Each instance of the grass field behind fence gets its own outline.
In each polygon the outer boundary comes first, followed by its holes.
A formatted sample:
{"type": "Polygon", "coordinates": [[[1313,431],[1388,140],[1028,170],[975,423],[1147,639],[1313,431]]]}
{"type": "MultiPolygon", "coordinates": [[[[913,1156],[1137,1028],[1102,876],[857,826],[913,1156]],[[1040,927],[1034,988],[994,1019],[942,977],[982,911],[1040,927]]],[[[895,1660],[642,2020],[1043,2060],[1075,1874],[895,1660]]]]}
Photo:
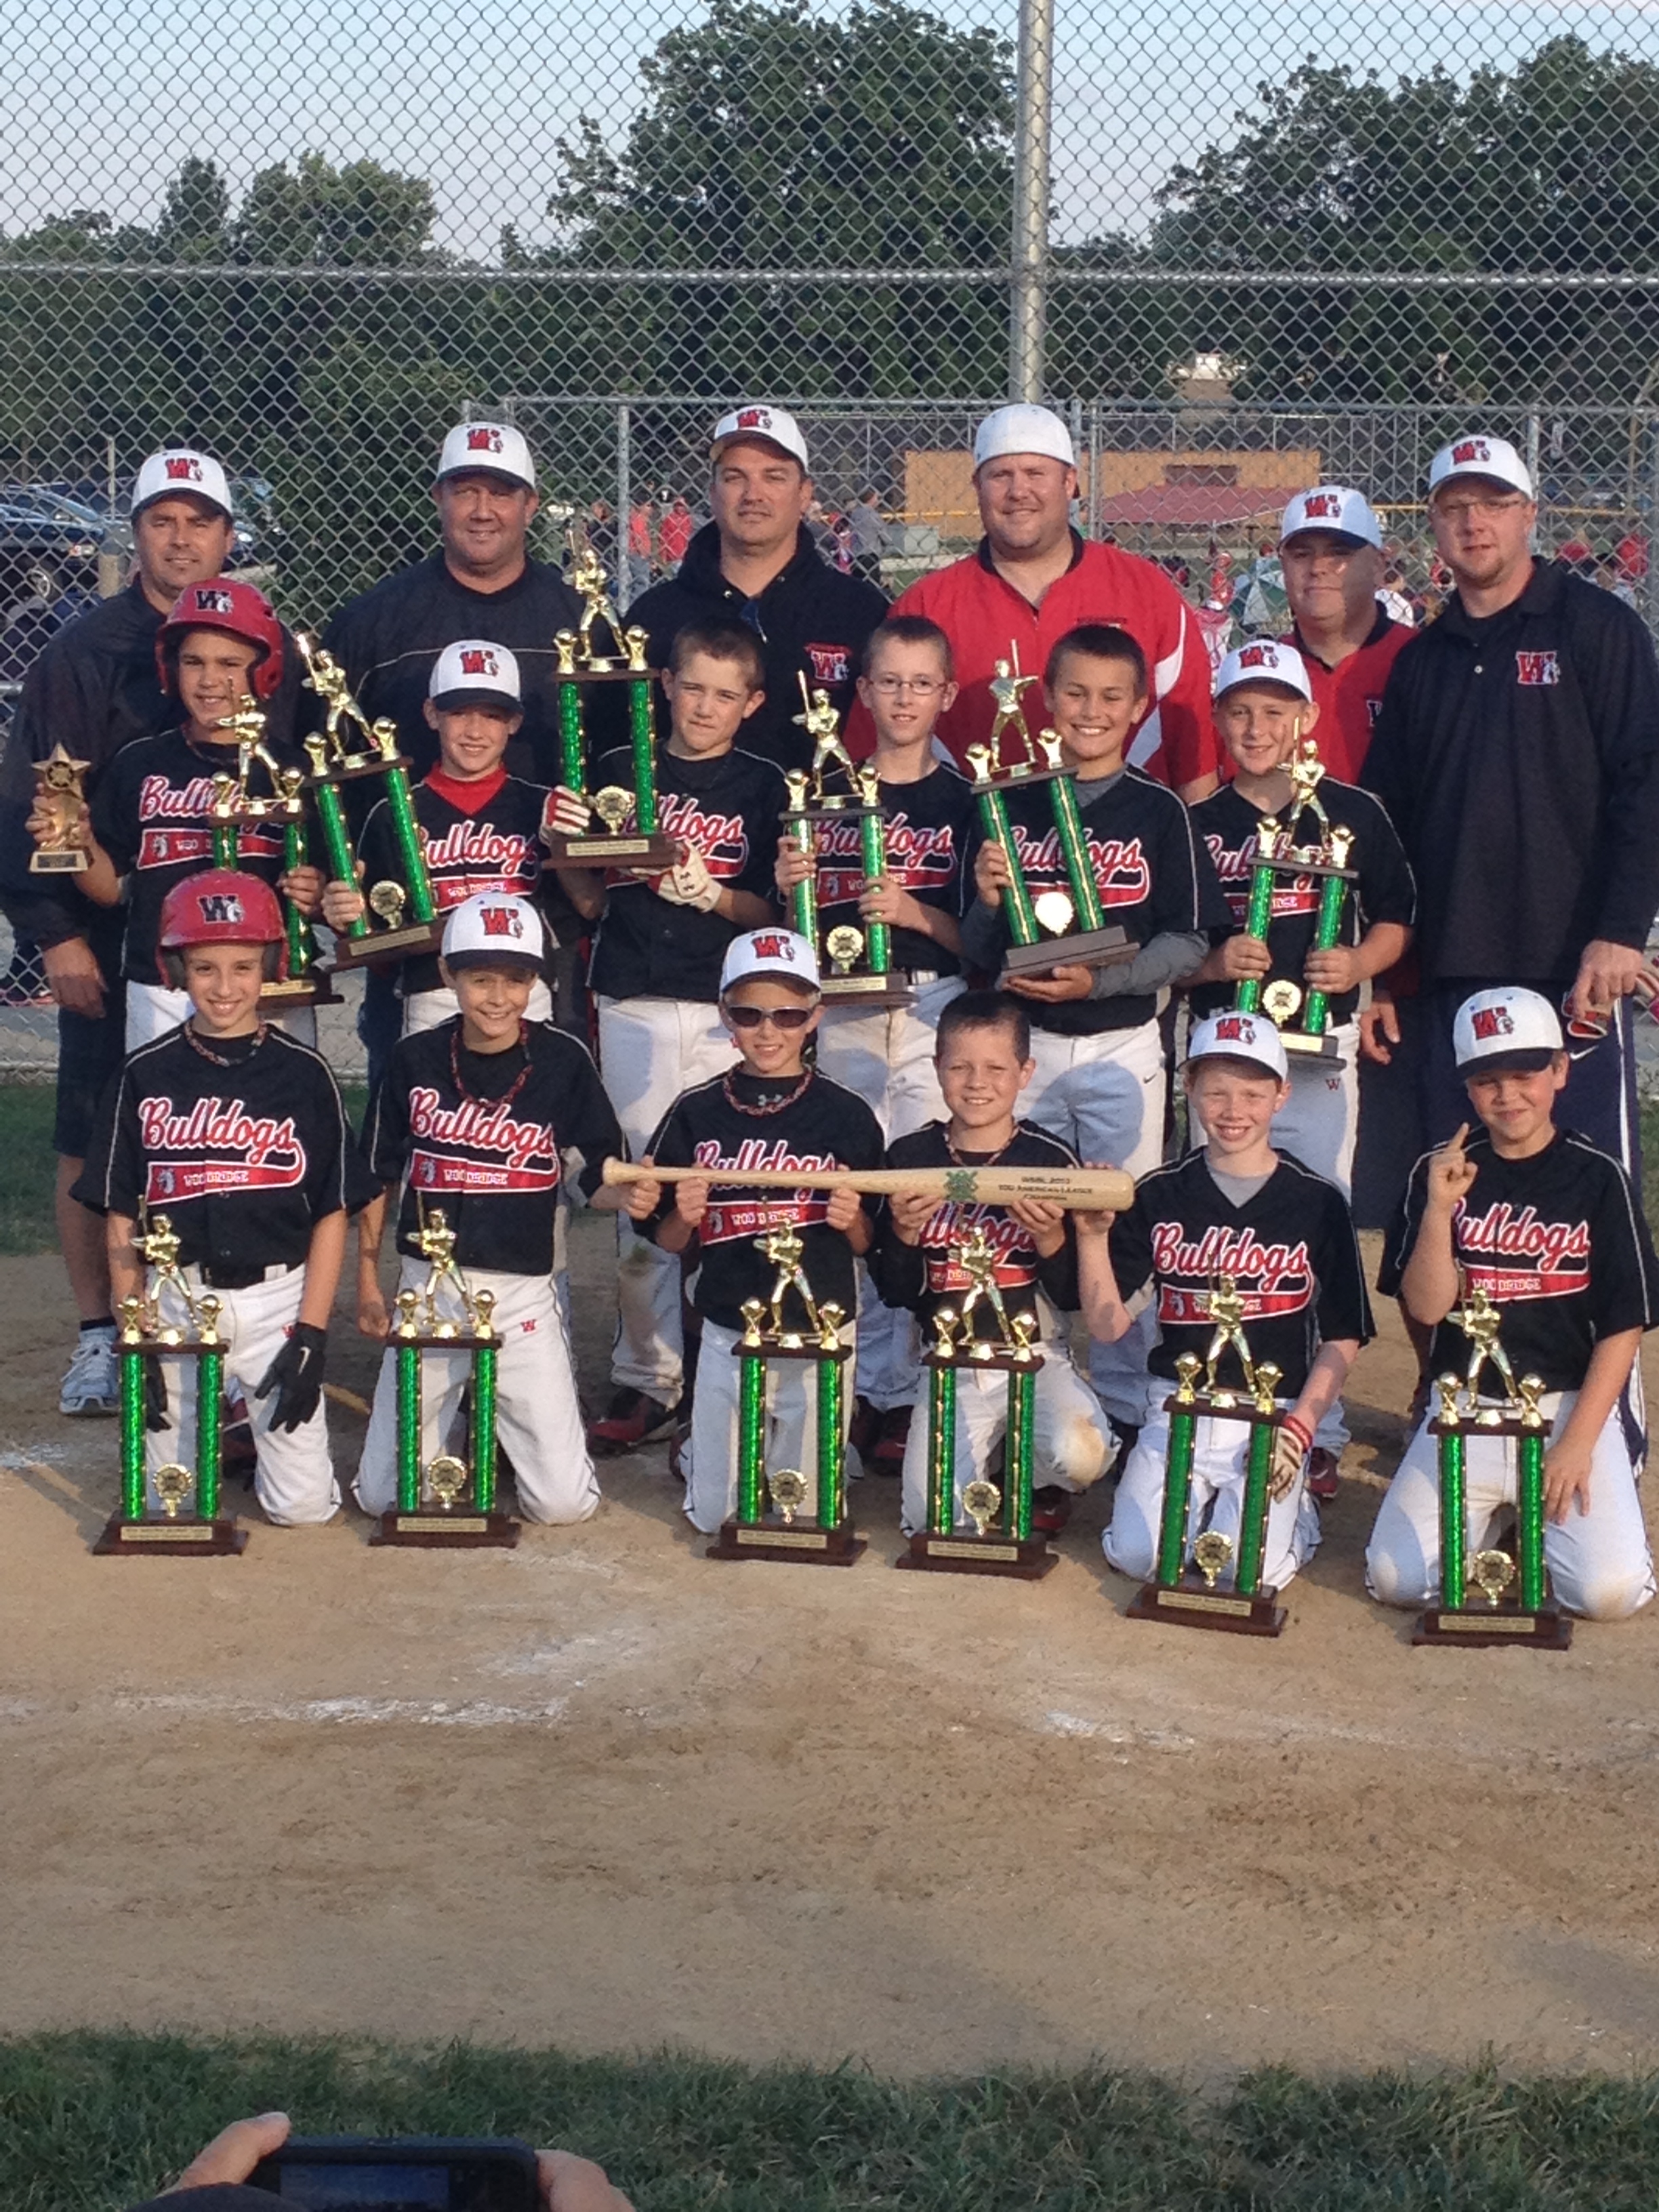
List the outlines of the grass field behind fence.
{"type": "Polygon", "coordinates": [[[204,2041],[80,2033],[0,2043],[0,2201],[9,2212],[112,2212],[163,2185],[230,2116],[281,2106],[305,2132],[510,2134],[580,2150],[601,2160],[645,2212],[1651,2212],[1659,2171],[1659,2082],[1598,2078],[1503,2081],[1491,2069],[1414,2079],[1391,2074],[1316,2083],[1274,2069],[1247,2076],[1218,2100],[1205,2100],[1157,2077],[1128,2074],[991,2077],[924,2085],[885,2083],[857,2070],[750,2069],[671,2057],[627,2062],[459,2045],[429,2051],[355,2041],[204,2041]]]}

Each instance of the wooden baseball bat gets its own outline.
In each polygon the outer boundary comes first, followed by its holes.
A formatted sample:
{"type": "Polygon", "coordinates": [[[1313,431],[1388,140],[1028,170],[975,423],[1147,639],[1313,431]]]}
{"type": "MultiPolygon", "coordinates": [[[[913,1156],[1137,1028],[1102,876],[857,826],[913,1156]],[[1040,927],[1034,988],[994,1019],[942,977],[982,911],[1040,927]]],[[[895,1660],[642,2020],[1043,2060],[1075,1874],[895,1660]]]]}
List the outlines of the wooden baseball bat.
{"type": "Polygon", "coordinates": [[[996,1205],[1024,1200],[1052,1203],[1080,1211],[1126,1211],[1133,1202],[1135,1182],[1127,1172],[1109,1168],[949,1167],[865,1170],[713,1170],[704,1167],[647,1167],[612,1158],[605,1161],[601,1179],[606,1186],[627,1186],[647,1180],[672,1182],[705,1178],[722,1186],[782,1190],[848,1188],[871,1195],[929,1195],[939,1200],[996,1205]]]}

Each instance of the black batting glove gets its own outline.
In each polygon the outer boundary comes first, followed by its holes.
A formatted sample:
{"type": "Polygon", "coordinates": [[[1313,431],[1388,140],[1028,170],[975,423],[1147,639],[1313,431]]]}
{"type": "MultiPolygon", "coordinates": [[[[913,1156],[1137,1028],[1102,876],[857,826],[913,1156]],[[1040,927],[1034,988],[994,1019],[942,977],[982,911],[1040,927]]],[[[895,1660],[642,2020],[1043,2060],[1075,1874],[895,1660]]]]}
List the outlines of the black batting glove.
{"type": "Polygon", "coordinates": [[[161,1431],[167,1427],[168,1394],[159,1359],[149,1358],[144,1360],[143,1402],[146,1430],[151,1432],[161,1431]]]}
{"type": "Polygon", "coordinates": [[[313,1417],[319,1402],[325,1374],[326,1344],[326,1330],[313,1325],[297,1322],[256,1389],[254,1396],[262,1401],[274,1389],[277,1395],[270,1424],[273,1430],[293,1432],[313,1417]]]}

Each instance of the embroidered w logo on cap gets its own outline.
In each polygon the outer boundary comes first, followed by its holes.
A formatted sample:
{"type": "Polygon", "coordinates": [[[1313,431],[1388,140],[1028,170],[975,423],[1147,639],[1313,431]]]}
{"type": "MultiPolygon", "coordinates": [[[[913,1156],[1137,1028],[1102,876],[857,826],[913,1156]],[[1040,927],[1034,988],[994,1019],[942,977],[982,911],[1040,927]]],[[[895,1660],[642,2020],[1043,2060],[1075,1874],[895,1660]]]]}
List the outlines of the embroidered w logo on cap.
{"type": "Polygon", "coordinates": [[[478,911],[480,923],[485,936],[523,938],[523,920],[517,908],[502,906],[482,905],[478,911]]]}

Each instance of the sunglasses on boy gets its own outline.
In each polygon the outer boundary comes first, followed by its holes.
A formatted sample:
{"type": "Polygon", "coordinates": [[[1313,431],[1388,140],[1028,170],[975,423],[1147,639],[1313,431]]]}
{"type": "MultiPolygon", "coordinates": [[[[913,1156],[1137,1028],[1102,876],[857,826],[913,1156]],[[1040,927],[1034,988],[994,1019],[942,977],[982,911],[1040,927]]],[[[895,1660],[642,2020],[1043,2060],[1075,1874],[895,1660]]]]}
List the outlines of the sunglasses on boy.
{"type": "Polygon", "coordinates": [[[757,1029],[763,1024],[770,1024],[787,1033],[802,1029],[811,1018],[815,1008],[797,1006],[766,1007],[727,1004],[723,1007],[724,1015],[734,1029],[745,1031],[757,1029]]]}

